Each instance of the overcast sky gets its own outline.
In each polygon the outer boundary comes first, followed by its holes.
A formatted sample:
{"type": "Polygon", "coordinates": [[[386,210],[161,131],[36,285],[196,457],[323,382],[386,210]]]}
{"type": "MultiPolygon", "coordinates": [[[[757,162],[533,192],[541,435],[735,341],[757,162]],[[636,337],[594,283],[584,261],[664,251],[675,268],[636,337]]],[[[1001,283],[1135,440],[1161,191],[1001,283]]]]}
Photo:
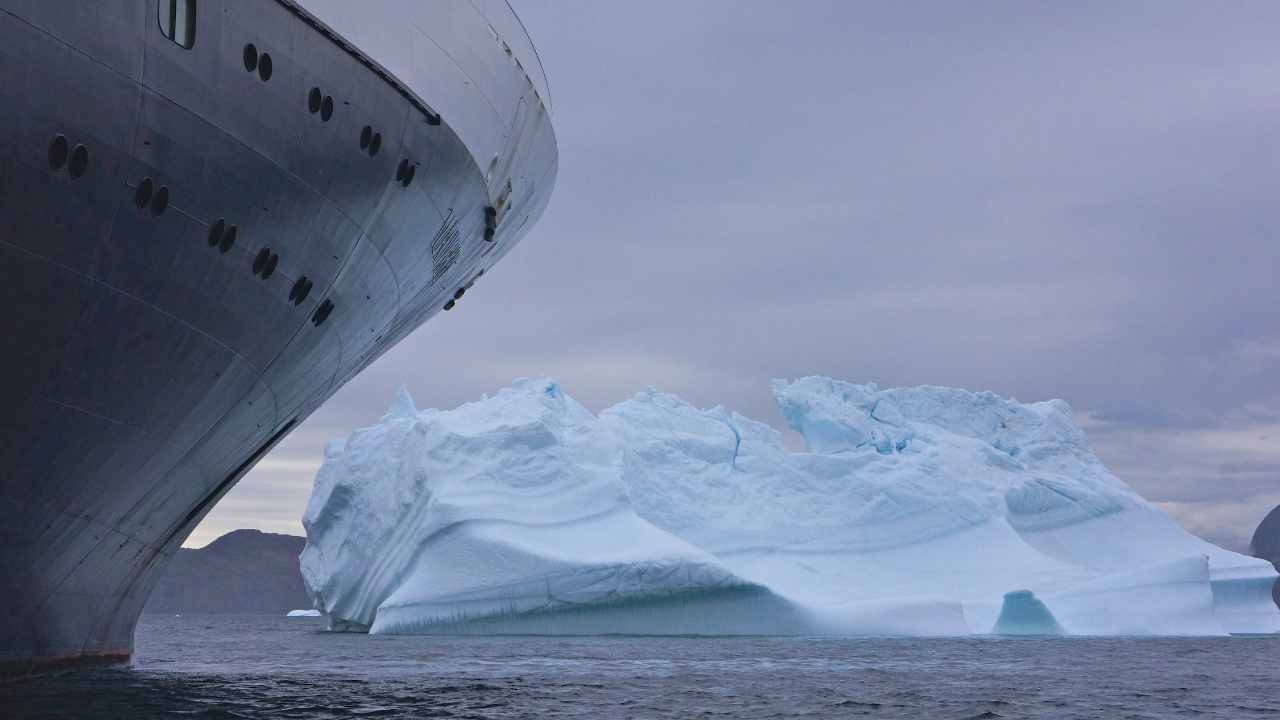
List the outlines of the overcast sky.
{"type": "Polygon", "coordinates": [[[577,399],[597,411],[652,385],[703,406],[719,404],[782,427],[767,380],[816,374],[885,386],[935,384],[990,390],[1025,401],[1064,398],[1077,412],[1099,454],[1115,473],[1203,537],[1240,550],[1265,513],[1280,502],[1280,108],[1280,4],[1161,2],[986,3],[512,0],[540,50],[550,81],[560,153],[559,182],[542,222],[453,311],[432,320],[345,387],[254,469],[189,538],[194,547],[238,526],[296,533],[325,441],[376,421],[404,382],[422,407],[452,407],[527,375],[552,375],[577,399]]]}

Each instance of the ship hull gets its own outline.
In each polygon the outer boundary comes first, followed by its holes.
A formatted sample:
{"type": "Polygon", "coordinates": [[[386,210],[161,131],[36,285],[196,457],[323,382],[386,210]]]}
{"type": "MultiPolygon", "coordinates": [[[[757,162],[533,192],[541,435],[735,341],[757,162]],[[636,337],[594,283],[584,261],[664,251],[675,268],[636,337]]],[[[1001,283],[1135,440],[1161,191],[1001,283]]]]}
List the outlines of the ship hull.
{"type": "MultiPolygon", "coordinates": [[[[422,97],[300,5],[284,1],[202,0],[190,49],[166,35],[157,1],[120,0],[49,3],[42,0],[0,0],[0,335],[5,341],[0,393],[0,589],[10,604],[0,631],[0,674],[128,659],[138,615],[159,572],[203,516],[267,451],[352,376],[451,302],[516,242],[543,210],[555,177],[555,144],[540,98],[531,83],[508,82],[516,107],[539,106],[540,113],[495,113],[518,137],[493,158],[470,137],[465,110],[478,102],[464,90],[422,97]]],[[[477,38],[477,57],[503,60],[502,45],[477,38]]]]}

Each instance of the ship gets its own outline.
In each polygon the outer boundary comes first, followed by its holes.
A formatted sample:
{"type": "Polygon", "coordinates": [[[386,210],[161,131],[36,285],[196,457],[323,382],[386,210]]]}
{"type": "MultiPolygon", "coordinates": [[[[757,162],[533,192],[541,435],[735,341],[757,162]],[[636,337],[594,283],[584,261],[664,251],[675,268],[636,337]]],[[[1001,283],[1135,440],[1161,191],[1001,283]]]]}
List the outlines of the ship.
{"type": "Polygon", "coordinates": [[[57,668],[129,661],[138,615],[165,565],[204,516],[265,454],[347,381],[438,312],[465,309],[465,294],[482,291],[485,273],[524,236],[544,212],[556,181],[558,156],[545,71],[525,28],[506,0],[0,0],[0,336],[5,346],[0,385],[0,593],[9,603],[0,626],[0,674],[11,676],[57,668]]]}

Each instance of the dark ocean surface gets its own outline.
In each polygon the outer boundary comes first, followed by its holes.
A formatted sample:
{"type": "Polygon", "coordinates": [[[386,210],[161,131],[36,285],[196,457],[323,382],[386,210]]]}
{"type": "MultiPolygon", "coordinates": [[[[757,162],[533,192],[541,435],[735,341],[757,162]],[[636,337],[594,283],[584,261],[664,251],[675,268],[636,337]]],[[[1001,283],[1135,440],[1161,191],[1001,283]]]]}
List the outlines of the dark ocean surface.
{"type": "Polygon", "coordinates": [[[265,616],[143,616],[132,668],[72,673],[0,685],[0,718],[543,718],[965,718],[1280,718],[1280,636],[1203,639],[864,639],[604,637],[396,637],[324,633],[321,620],[265,616]]]}

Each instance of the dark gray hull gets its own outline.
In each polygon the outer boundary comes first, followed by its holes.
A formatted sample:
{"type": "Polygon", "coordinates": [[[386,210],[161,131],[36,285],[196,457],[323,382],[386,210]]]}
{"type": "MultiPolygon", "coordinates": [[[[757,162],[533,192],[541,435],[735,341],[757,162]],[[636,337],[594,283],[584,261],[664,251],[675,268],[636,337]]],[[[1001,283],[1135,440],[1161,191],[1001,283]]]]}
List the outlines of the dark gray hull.
{"type": "MultiPolygon", "coordinates": [[[[0,593],[11,600],[0,629],[0,668],[11,674],[54,664],[125,660],[131,652],[134,624],[160,569],[205,514],[266,451],[353,375],[437,311],[505,252],[542,209],[554,174],[554,140],[549,181],[523,205],[494,195],[493,183],[451,125],[447,98],[419,98],[353,48],[345,47],[292,3],[261,0],[201,0],[196,44],[185,50],[158,31],[156,0],[0,0],[0,336],[5,343],[0,380],[0,593]],[[246,69],[245,45],[271,56],[269,79],[246,69]],[[312,87],[332,101],[333,112],[313,112],[312,87]]],[[[534,134],[551,135],[544,117],[534,134]]]]}

